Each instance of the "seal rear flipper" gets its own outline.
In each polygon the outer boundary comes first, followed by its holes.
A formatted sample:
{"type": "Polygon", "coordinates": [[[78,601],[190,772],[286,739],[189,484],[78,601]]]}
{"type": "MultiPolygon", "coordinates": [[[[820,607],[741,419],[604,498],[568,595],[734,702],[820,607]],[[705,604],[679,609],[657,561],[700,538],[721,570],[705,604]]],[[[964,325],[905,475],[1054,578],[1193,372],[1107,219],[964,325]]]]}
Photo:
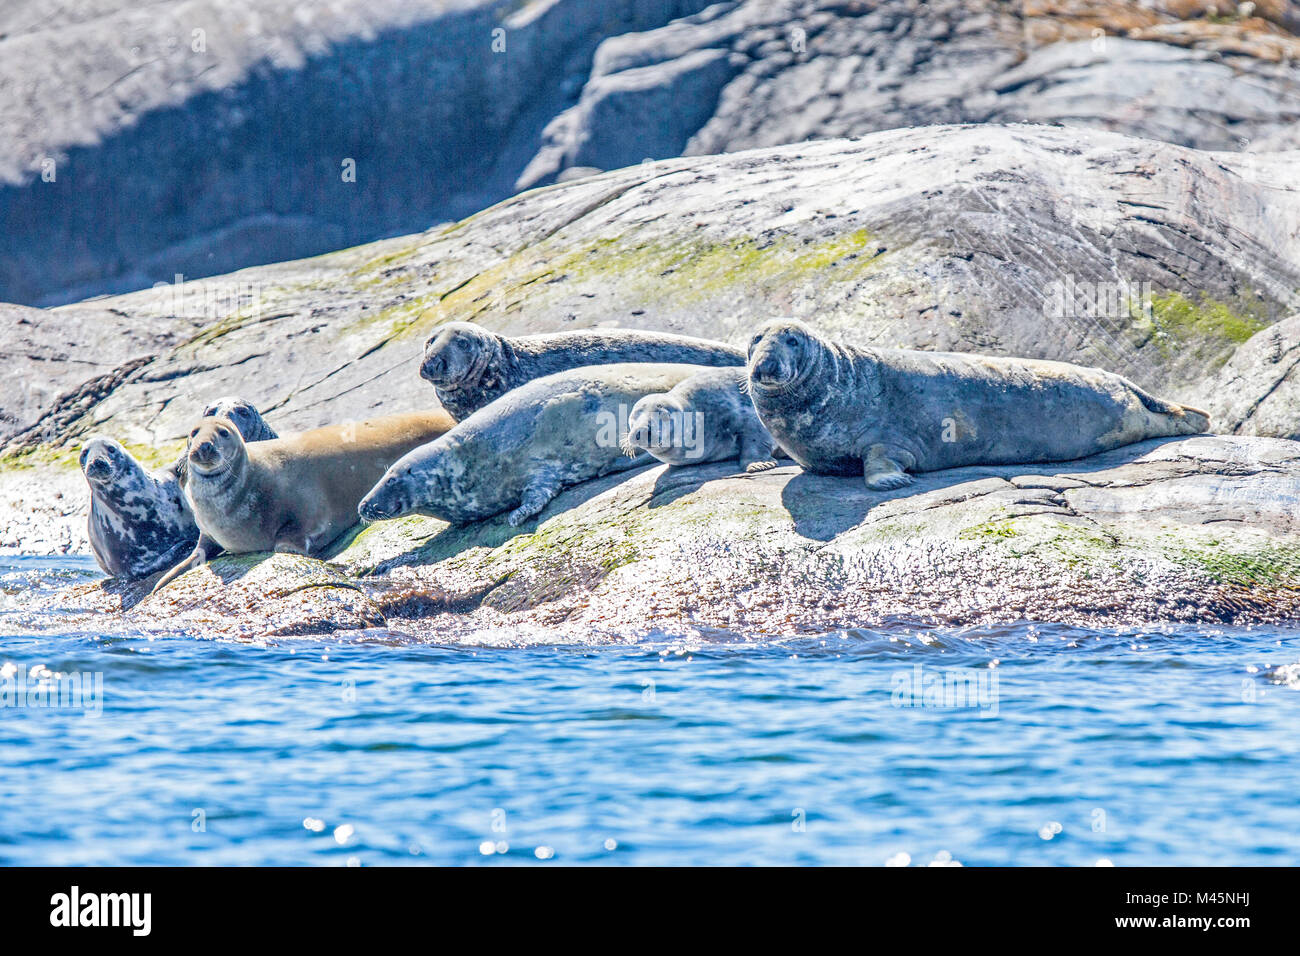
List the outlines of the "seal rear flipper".
{"type": "Polygon", "coordinates": [[[202,533],[194,549],[187,558],[165,573],[153,587],[150,593],[156,593],[176,578],[190,570],[201,566],[221,553],[224,549],[212,539],[202,533]]]}
{"type": "Polygon", "coordinates": [[[1124,384],[1135,393],[1144,408],[1153,413],[1179,420],[1172,434],[1196,434],[1208,431],[1210,426],[1209,414],[1202,410],[1161,399],[1147,392],[1127,379],[1123,379],[1124,384]]]}
{"type": "Polygon", "coordinates": [[[872,447],[863,463],[863,473],[866,486],[871,490],[882,491],[899,489],[912,483],[913,477],[904,470],[911,462],[901,463],[888,456],[882,446],[878,445],[872,447]]]}
{"type": "Polygon", "coordinates": [[[508,516],[508,523],[513,527],[517,527],[542,511],[561,490],[561,482],[551,475],[537,476],[529,483],[522,496],[520,505],[508,516]]]}

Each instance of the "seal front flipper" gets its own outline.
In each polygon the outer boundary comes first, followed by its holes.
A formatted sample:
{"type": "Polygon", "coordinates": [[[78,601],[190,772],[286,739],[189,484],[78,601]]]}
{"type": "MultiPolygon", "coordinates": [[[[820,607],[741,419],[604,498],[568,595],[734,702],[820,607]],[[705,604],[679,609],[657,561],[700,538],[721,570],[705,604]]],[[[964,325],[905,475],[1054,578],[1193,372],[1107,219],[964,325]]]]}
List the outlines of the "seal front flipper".
{"type": "Polygon", "coordinates": [[[770,441],[756,441],[748,437],[742,437],[739,452],[739,462],[742,469],[745,473],[757,473],[777,467],[776,452],[770,441]]]}
{"type": "Polygon", "coordinates": [[[888,456],[883,446],[875,445],[870,450],[863,464],[863,472],[866,485],[870,490],[883,491],[899,489],[912,483],[913,479],[904,469],[914,462],[902,463],[888,456]]]}
{"type": "Polygon", "coordinates": [[[189,556],[162,576],[152,589],[151,593],[156,593],[176,578],[190,570],[202,566],[222,552],[223,548],[212,539],[205,534],[200,534],[199,540],[194,549],[189,556]]]}
{"type": "Polygon", "coordinates": [[[542,511],[560,491],[562,486],[559,479],[549,474],[541,474],[532,479],[523,493],[520,505],[508,516],[508,523],[513,527],[517,527],[542,511]]]}

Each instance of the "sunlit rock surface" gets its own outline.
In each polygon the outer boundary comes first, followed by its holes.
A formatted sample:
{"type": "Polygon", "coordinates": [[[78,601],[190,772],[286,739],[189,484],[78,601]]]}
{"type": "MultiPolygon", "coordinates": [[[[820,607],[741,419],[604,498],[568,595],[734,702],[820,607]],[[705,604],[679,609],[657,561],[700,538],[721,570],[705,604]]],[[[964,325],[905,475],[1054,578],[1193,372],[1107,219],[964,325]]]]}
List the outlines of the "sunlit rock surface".
{"type": "Polygon", "coordinates": [[[68,448],[90,431],[104,430],[133,447],[175,448],[206,400],[236,393],[254,402],[281,431],[425,407],[436,399],[417,371],[422,344],[432,329],[449,320],[473,320],[510,335],[610,325],[679,332],[746,344],[753,326],[775,315],[793,314],[848,342],[1059,359],[1111,369],[1168,398],[1201,406],[1207,385],[1241,342],[1300,309],[1300,154],[1209,153],[1107,133],[1032,126],[960,126],[890,131],[855,140],[835,140],[641,165],[525,193],[448,227],[303,260],[60,308],[33,326],[28,312],[0,312],[0,334],[22,334],[33,352],[93,341],[94,316],[106,312],[138,324],[141,336],[112,369],[68,361],[43,363],[38,392],[17,396],[22,381],[0,381],[0,411],[22,410],[0,436],[0,452],[68,448]],[[143,336],[184,316],[173,345],[143,336]],[[75,399],[89,390],[97,397],[92,407],[75,399]]]}
{"type": "Polygon", "coordinates": [[[1219,430],[1230,434],[1270,436],[1300,440],[1300,315],[1258,332],[1237,350],[1207,391],[1207,402],[1219,430]]]}

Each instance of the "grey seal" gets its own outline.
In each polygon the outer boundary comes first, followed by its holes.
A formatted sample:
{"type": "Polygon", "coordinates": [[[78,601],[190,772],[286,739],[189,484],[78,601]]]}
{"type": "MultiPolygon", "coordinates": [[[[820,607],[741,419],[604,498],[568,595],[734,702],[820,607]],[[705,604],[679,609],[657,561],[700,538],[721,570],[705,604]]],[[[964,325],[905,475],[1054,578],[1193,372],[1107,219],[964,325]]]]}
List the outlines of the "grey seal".
{"type": "Polygon", "coordinates": [[[192,552],[157,582],[155,591],[225,550],[235,553],[277,551],[317,556],[357,522],[358,503],[391,464],[408,451],[437,439],[455,424],[442,409],[430,412],[408,413],[316,429],[269,441],[246,443],[230,418],[204,418],[190,435],[183,490],[200,532],[192,552]]]}
{"type": "MultiPolygon", "coordinates": [[[[83,444],[78,459],[92,496],[87,531],[95,561],[108,574],[115,577],[142,578],[171,566],[192,548],[200,535],[181,488],[185,456],[166,468],[149,473],[125,447],[111,438],[94,435],[83,444]]],[[[234,396],[217,400],[204,410],[204,416],[227,412],[242,434],[251,442],[277,436],[251,403],[234,396]]]]}
{"type": "Polygon", "coordinates": [[[1061,362],[909,350],[859,347],[831,342],[800,322],[781,319],[763,326],[750,343],[747,387],[759,417],[778,442],[806,470],[825,474],[862,475],[868,487],[879,491],[902,487],[913,481],[909,474],[975,464],[1004,464],[1075,460],[1148,438],[1195,434],[1209,430],[1205,412],[1155,398],[1118,374],[1061,362]]]}
{"type": "Polygon", "coordinates": [[[681,335],[622,329],[579,330],[519,337],[500,336],[472,323],[452,322],[439,327],[426,343],[420,375],[434,386],[441,404],[459,422],[510,390],[538,378],[577,367],[621,363],[682,363],[706,366],[744,366],[744,351],[718,342],[681,335]]]}
{"type": "Polygon", "coordinates": [[[223,417],[229,419],[235,425],[246,442],[253,442],[277,439],[279,435],[265,420],[255,406],[250,402],[236,396],[226,396],[206,405],[201,417],[223,417]]]}
{"type": "Polygon", "coordinates": [[[509,523],[516,527],[540,512],[563,488],[611,473],[651,463],[649,455],[626,456],[621,447],[628,412],[644,395],[665,392],[701,370],[697,365],[653,363],[622,363],[573,369],[537,379],[510,392],[465,419],[440,439],[412,452],[395,463],[361,503],[359,514],[368,521],[396,518],[414,511],[463,525],[510,510],[509,523]]]}
{"type": "Polygon", "coordinates": [[[118,441],[102,436],[92,436],[82,445],[79,458],[80,466],[91,492],[88,535],[95,559],[104,572],[113,577],[140,578],[169,567],[192,546],[198,535],[197,528],[182,495],[174,465],[151,474],[118,441]]]}
{"type": "Polygon", "coordinates": [[[624,449],[629,454],[645,451],[658,460],[674,466],[685,466],[736,458],[744,471],[753,473],[775,467],[779,447],[760,420],[746,391],[747,373],[744,368],[706,369],[680,383],[667,393],[648,395],[637,402],[629,415],[624,449]]]}

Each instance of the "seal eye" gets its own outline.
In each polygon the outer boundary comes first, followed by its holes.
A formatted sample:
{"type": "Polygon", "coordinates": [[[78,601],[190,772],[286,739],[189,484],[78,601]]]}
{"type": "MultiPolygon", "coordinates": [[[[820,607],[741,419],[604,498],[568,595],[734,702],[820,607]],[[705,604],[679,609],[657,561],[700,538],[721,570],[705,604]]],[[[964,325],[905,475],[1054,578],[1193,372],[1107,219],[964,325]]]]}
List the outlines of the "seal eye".
{"type": "Polygon", "coordinates": [[[783,343],[788,347],[793,347],[798,344],[798,340],[796,336],[792,334],[786,334],[783,338],[783,343]]]}
{"type": "Polygon", "coordinates": [[[191,431],[189,438],[192,439],[196,437],[199,431],[198,426],[191,431]]]}

